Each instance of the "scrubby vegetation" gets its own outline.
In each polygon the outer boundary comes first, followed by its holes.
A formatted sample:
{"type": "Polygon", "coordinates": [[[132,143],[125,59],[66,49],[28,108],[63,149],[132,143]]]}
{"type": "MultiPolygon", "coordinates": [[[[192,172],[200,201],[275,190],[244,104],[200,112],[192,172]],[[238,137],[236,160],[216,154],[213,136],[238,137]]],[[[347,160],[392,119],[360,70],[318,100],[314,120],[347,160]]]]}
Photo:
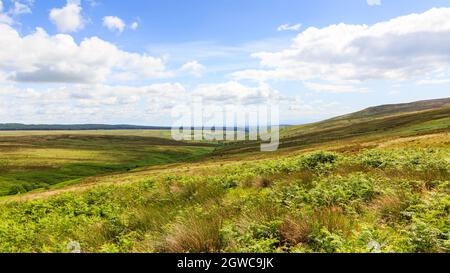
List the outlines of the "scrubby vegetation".
{"type": "Polygon", "coordinates": [[[200,143],[171,141],[169,131],[59,132],[6,132],[0,133],[0,195],[13,195],[0,197],[0,252],[184,252],[279,252],[283,253],[306,252],[450,252],[450,150],[449,133],[450,99],[378,107],[314,124],[284,128],[281,133],[281,149],[274,153],[259,153],[259,142],[200,143]]]}
{"type": "Polygon", "coordinates": [[[210,167],[205,167],[209,172],[193,171],[189,174],[168,172],[146,177],[128,184],[99,186],[84,192],[71,192],[48,198],[25,201],[10,201],[0,205],[0,252],[68,252],[68,243],[79,242],[83,252],[327,252],[450,252],[450,150],[445,146],[440,148],[376,148],[355,153],[315,152],[267,160],[251,161],[215,167],[213,173],[210,167]]]}
{"type": "MultiPolygon", "coordinates": [[[[118,172],[126,172],[142,167],[187,161],[191,159],[200,158],[211,152],[214,148],[206,144],[182,143],[159,137],[152,137],[153,134],[164,134],[160,131],[137,132],[131,131],[127,133],[137,135],[128,135],[119,131],[114,135],[110,132],[90,132],[83,134],[79,132],[48,133],[36,132],[32,133],[22,132],[1,132],[0,137],[0,196],[11,195],[28,192],[38,189],[48,189],[76,183],[87,177],[118,172]]],[[[170,130],[166,133],[170,136],[170,130]]]]}

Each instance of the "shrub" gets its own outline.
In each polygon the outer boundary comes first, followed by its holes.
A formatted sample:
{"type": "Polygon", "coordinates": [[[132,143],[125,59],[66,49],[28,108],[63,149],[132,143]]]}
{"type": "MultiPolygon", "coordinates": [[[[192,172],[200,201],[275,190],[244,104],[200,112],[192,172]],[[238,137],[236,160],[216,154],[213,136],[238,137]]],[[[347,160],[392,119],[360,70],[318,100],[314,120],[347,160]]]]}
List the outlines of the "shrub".
{"type": "Polygon", "coordinates": [[[258,188],[266,188],[270,187],[273,183],[273,179],[270,178],[265,176],[258,176],[250,179],[248,179],[242,183],[242,186],[244,187],[251,188],[249,187],[258,188]]]}
{"type": "Polygon", "coordinates": [[[407,232],[413,246],[415,252],[427,253],[430,252],[436,252],[440,250],[439,247],[441,243],[440,230],[428,224],[416,219],[412,225],[409,228],[407,232]]]}
{"type": "Polygon", "coordinates": [[[15,185],[11,187],[8,193],[8,195],[14,195],[24,193],[28,192],[27,191],[23,185],[15,185]]]}
{"type": "Polygon", "coordinates": [[[425,195],[420,202],[411,205],[403,212],[411,218],[410,224],[406,227],[405,232],[408,237],[414,252],[446,252],[450,251],[449,247],[450,233],[450,197],[448,192],[430,192],[425,195]]]}
{"type": "Polygon", "coordinates": [[[338,158],[337,154],[328,152],[318,152],[316,153],[309,154],[305,156],[304,156],[299,159],[299,165],[304,168],[307,169],[314,170],[325,164],[332,164],[336,162],[338,158]]]}
{"type": "Polygon", "coordinates": [[[0,161],[0,173],[3,172],[5,172],[9,170],[10,166],[10,162],[7,160],[3,160],[5,159],[1,160],[0,161]]]}
{"type": "Polygon", "coordinates": [[[345,241],[340,234],[331,232],[326,228],[324,227],[319,229],[314,230],[313,234],[311,236],[311,243],[312,247],[315,252],[331,253],[344,252],[345,241]]]}
{"type": "Polygon", "coordinates": [[[336,205],[344,207],[350,206],[352,202],[366,202],[371,200],[376,196],[377,192],[374,185],[374,178],[372,178],[362,174],[353,174],[346,177],[338,176],[333,176],[320,179],[322,180],[317,181],[315,187],[310,190],[309,193],[311,197],[311,202],[316,205],[321,206],[334,206],[336,205]]]}
{"type": "Polygon", "coordinates": [[[373,168],[383,168],[390,164],[393,160],[392,157],[388,156],[384,153],[379,150],[374,149],[364,153],[358,156],[359,161],[365,166],[373,168]]]}
{"type": "Polygon", "coordinates": [[[280,243],[279,225],[280,227],[282,221],[276,220],[271,221],[264,221],[257,223],[251,223],[245,227],[237,227],[234,223],[228,222],[225,224],[221,231],[221,235],[226,245],[224,250],[228,252],[258,253],[270,253],[275,252],[280,243]]]}

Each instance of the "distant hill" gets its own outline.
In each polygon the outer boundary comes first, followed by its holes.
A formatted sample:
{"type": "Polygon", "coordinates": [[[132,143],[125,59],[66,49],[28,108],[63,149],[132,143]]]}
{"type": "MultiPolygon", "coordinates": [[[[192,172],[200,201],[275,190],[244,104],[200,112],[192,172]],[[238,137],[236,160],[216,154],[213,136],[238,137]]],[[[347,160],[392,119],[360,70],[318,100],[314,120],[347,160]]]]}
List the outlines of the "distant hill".
{"type": "MultiPolygon", "coordinates": [[[[302,146],[310,144],[362,136],[371,136],[382,133],[386,134],[393,133],[403,133],[407,134],[418,133],[425,133],[435,131],[450,130],[450,98],[430,100],[401,104],[384,105],[375,107],[371,107],[355,113],[345,115],[320,122],[305,125],[293,126],[282,126],[281,133],[281,147],[285,147],[302,146]]],[[[53,130],[57,131],[76,130],[170,130],[170,127],[125,125],[88,124],[70,125],[32,125],[12,123],[10,124],[0,124],[0,131],[36,131],[53,130]]],[[[253,143],[234,143],[224,148],[224,150],[253,150],[260,145],[257,141],[253,143]]]]}
{"type": "Polygon", "coordinates": [[[401,104],[394,104],[371,107],[364,110],[315,123],[297,126],[292,126],[283,131],[283,137],[292,137],[310,132],[315,132],[323,130],[329,130],[335,128],[340,128],[368,122],[372,123],[376,120],[382,119],[387,120],[391,118],[394,120],[401,118],[402,115],[412,114],[413,116],[418,114],[421,112],[436,110],[446,109],[450,108],[450,98],[444,98],[446,99],[427,100],[401,104]]]}
{"type": "MultiPolygon", "coordinates": [[[[315,123],[304,125],[287,127],[281,130],[281,148],[296,147],[305,147],[312,144],[322,143],[339,140],[345,140],[353,138],[363,138],[393,136],[405,136],[446,131],[450,131],[450,98],[443,99],[422,101],[404,104],[385,105],[370,108],[354,113],[315,123]]],[[[229,145],[218,151],[218,153],[235,153],[256,151],[259,147],[259,142],[251,143],[237,143],[229,145]]]]}
{"type": "Polygon", "coordinates": [[[50,130],[50,131],[54,130],[59,131],[59,130],[63,131],[67,130],[71,131],[76,130],[166,130],[171,128],[169,127],[147,126],[123,125],[116,125],[94,124],[65,125],[32,125],[13,123],[7,124],[0,124],[0,131],[33,131],[50,130]]]}
{"type": "Polygon", "coordinates": [[[367,118],[372,119],[376,117],[383,117],[391,115],[397,115],[403,113],[408,113],[422,111],[437,109],[448,107],[450,107],[450,98],[445,98],[443,99],[427,100],[414,102],[410,103],[394,104],[371,107],[361,111],[331,119],[329,121],[333,120],[337,120],[360,119],[367,118]]]}

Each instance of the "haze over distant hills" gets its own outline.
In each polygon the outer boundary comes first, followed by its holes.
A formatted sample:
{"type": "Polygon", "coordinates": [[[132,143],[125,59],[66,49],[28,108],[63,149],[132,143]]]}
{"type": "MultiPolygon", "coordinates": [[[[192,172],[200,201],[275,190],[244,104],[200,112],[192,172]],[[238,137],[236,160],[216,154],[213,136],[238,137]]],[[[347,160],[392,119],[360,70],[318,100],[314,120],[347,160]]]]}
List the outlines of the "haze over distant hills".
{"type": "MultiPolygon", "coordinates": [[[[413,113],[424,111],[448,108],[450,107],[450,98],[442,98],[444,99],[439,99],[419,101],[410,103],[394,104],[371,107],[361,111],[341,116],[320,122],[304,125],[293,126],[289,125],[281,125],[281,128],[290,127],[289,132],[293,132],[313,127],[318,128],[329,128],[338,124],[340,125],[345,124],[349,125],[355,123],[402,114],[413,113]]],[[[171,126],[148,126],[121,124],[119,125],[97,124],[73,124],[69,125],[53,124],[42,124],[0,123],[0,131],[5,131],[36,130],[40,131],[49,130],[107,130],[170,130],[171,126]]]]}
{"type": "MultiPolygon", "coordinates": [[[[368,137],[373,138],[380,137],[409,135],[447,131],[450,127],[450,98],[420,101],[409,103],[385,105],[373,107],[354,113],[345,115],[315,123],[288,127],[281,130],[281,148],[296,147],[301,147],[313,144],[350,139],[358,137],[368,137]]],[[[223,153],[239,152],[240,153],[259,149],[259,142],[254,143],[239,143],[223,149],[223,153]]]]}

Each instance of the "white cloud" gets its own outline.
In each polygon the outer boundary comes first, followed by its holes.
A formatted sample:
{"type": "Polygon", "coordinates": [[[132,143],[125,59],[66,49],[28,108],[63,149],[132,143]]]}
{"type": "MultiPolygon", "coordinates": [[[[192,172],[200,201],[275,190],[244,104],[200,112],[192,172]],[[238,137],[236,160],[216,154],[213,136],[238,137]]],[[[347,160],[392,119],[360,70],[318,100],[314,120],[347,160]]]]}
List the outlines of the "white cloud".
{"type": "Polygon", "coordinates": [[[420,85],[433,85],[442,84],[446,84],[450,83],[450,78],[446,78],[448,79],[427,79],[421,80],[417,82],[420,85]]]}
{"type": "Polygon", "coordinates": [[[314,120],[317,121],[324,117],[335,116],[350,112],[352,111],[340,103],[333,101],[329,102],[321,100],[313,100],[307,101],[299,96],[291,98],[291,97],[284,99],[284,110],[279,113],[283,116],[286,116],[285,119],[296,120],[308,118],[315,117],[314,120]]]}
{"type": "Polygon", "coordinates": [[[305,82],[304,84],[306,88],[319,92],[340,93],[361,93],[368,92],[368,88],[364,88],[356,87],[351,85],[337,84],[325,84],[309,82],[305,82]]]}
{"type": "Polygon", "coordinates": [[[176,98],[180,99],[187,96],[186,90],[183,85],[176,83],[165,83],[161,84],[156,84],[137,87],[127,86],[92,85],[81,85],[68,92],[69,99],[73,99],[78,103],[76,104],[83,107],[102,106],[110,106],[115,105],[115,106],[131,104],[136,104],[142,101],[146,101],[152,98],[157,97],[166,103],[172,101],[173,105],[179,102],[176,98]]]}
{"type": "Polygon", "coordinates": [[[2,0],[0,0],[0,23],[11,25],[15,23],[13,17],[23,14],[27,14],[32,13],[31,9],[32,4],[33,6],[34,0],[25,0],[21,1],[17,0],[11,0],[11,4],[9,9],[6,11],[2,0]]]}
{"type": "Polygon", "coordinates": [[[212,103],[216,103],[220,105],[231,104],[235,105],[240,104],[247,105],[264,103],[265,102],[278,98],[279,94],[276,90],[272,89],[269,85],[262,83],[255,87],[249,87],[235,81],[230,81],[230,82],[211,84],[204,84],[199,86],[194,90],[193,95],[197,97],[201,97],[205,102],[212,103]]]}
{"type": "Polygon", "coordinates": [[[381,0],[367,0],[367,4],[371,6],[377,6],[381,5],[381,0]]]}
{"type": "Polygon", "coordinates": [[[136,30],[139,26],[139,23],[137,22],[133,22],[130,26],[130,27],[132,30],[136,30]]]}
{"type": "Polygon", "coordinates": [[[104,123],[134,123],[155,124],[163,121],[168,122],[161,124],[171,125],[169,120],[171,107],[185,102],[188,94],[183,86],[178,83],[164,83],[137,87],[125,86],[114,86],[99,84],[90,84],[74,85],[70,87],[64,87],[49,88],[40,90],[27,88],[23,89],[13,86],[0,86],[0,119],[7,122],[44,123],[48,122],[53,123],[85,123],[89,122],[104,123]]]}
{"type": "Polygon", "coordinates": [[[85,21],[81,14],[82,9],[80,4],[80,0],[68,0],[66,6],[62,8],[55,8],[51,10],[49,15],[50,21],[56,25],[59,31],[63,33],[76,32],[84,27],[85,21]]]}
{"type": "Polygon", "coordinates": [[[197,77],[201,77],[203,74],[205,70],[205,66],[204,66],[197,61],[194,60],[183,65],[180,70],[183,72],[191,73],[193,75],[197,77]]]}
{"type": "Polygon", "coordinates": [[[0,23],[9,24],[9,25],[13,23],[13,21],[11,17],[3,12],[4,8],[2,0],[0,0],[0,23]]]}
{"type": "Polygon", "coordinates": [[[19,82],[48,82],[71,83],[100,83],[114,78],[118,75],[125,73],[129,75],[128,80],[170,77],[172,73],[166,70],[164,60],[143,54],[134,53],[121,50],[114,45],[97,37],[86,38],[78,45],[70,35],[62,34],[51,36],[39,28],[33,33],[22,37],[16,30],[6,24],[0,24],[0,70],[0,74],[4,74],[11,80],[19,82]]]}
{"type": "Polygon", "coordinates": [[[107,16],[103,18],[103,25],[111,31],[117,31],[121,34],[124,30],[126,25],[123,20],[118,17],[114,16],[107,16]]]}
{"type": "Polygon", "coordinates": [[[87,0],[87,1],[91,7],[95,7],[99,5],[100,5],[100,1],[98,0],[87,0]]]}
{"type": "Polygon", "coordinates": [[[282,96],[267,84],[261,84],[253,86],[247,86],[237,82],[223,82],[225,83],[206,84],[200,85],[189,91],[181,83],[166,83],[136,86],[97,84],[79,84],[40,89],[28,88],[20,88],[13,85],[0,85],[0,120],[7,122],[38,123],[109,123],[116,124],[120,123],[152,125],[170,125],[174,120],[170,117],[173,107],[182,105],[201,98],[205,105],[220,107],[231,105],[251,106],[269,102],[279,103],[281,111],[280,113],[282,120],[318,120],[317,116],[326,117],[350,111],[343,106],[331,101],[313,100],[305,101],[299,97],[282,96]]]}
{"type": "Polygon", "coordinates": [[[27,14],[32,13],[30,6],[31,5],[33,4],[33,1],[30,0],[25,3],[19,2],[21,1],[14,0],[14,8],[11,9],[10,12],[12,15],[16,15],[27,14]]]}
{"type": "Polygon", "coordinates": [[[302,25],[303,24],[298,24],[292,25],[288,24],[284,24],[280,26],[279,26],[277,30],[280,31],[299,31],[301,29],[302,25]]]}
{"type": "Polygon", "coordinates": [[[361,81],[382,79],[401,80],[431,75],[450,68],[450,8],[434,8],[420,14],[412,14],[372,25],[353,25],[343,24],[333,25],[323,28],[310,27],[298,35],[290,47],[278,52],[259,52],[252,55],[259,59],[264,69],[258,69],[239,71],[233,74],[235,79],[246,79],[263,80],[276,79],[309,80],[316,79],[332,81],[339,80],[361,81]]]}
{"type": "MultiPolygon", "coordinates": [[[[205,104],[210,106],[241,105],[254,105],[266,102],[278,96],[278,92],[267,85],[263,84],[253,87],[246,86],[236,82],[227,82],[216,84],[200,85],[189,92],[181,83],[169,83],[155,84],[136,87],[130,86],[114,86],[102,84],[83,84],[41,89],[23,89],[13,86],[0,86],[0,120],[7,122],[46,123],[59,123],[63,121],[67,123],[129,123],[158,124],[170,125],[174,121],[170,119],[173,107],[189,103],[194,98],[201,98],[205,104]]],[[[290,104],[293,100],[288,100],[290,104]]]]}

